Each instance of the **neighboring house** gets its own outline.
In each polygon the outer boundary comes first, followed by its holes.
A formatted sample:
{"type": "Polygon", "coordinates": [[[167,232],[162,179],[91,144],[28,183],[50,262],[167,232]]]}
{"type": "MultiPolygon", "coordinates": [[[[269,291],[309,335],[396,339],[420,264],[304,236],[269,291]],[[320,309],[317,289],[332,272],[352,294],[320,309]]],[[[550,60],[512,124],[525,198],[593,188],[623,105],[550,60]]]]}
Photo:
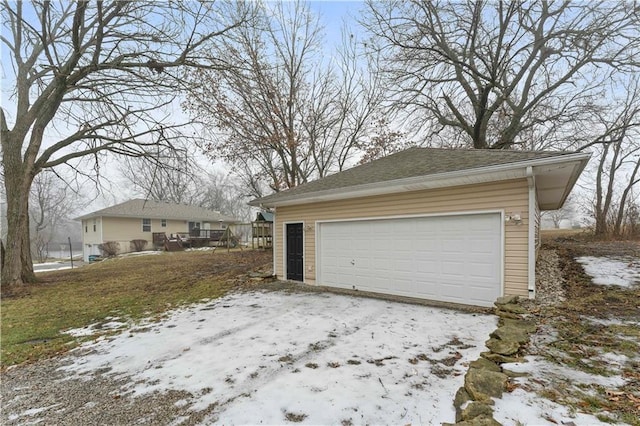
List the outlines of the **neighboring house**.
{"type": "Polygon", "coordinates": [[[488,150],[454,150],[423,148],[412,148],[378,160],[281,192],[254,200],[249,204],[275,211],[274,242],[274,272],[280,278],[312,284],[472,305],[491,306],[497,297],[504,295],[535,296],[535,267],[540,211],[560,208],[591,156],[585,153],[488,150]]]}
{"type": "Polygon", "coordinates": [[[100,255],[99,245],[108,241],[114,241],[119,243],[120,253],[131,251],[130,242],[135,239],[142,239],[147,241],[147,249],[153,249],[153,233],[164,233],[168,236],[179,234],[190,234],[194,229],[205,230],[216,230],[225,229],[237,220],[215,211],[206,209],[201,207],[140,199],[134,199],[126,202],[103,209],[82,216],[75,219],[82,222],[83,248],[83,258],[87,262],[89,255],[100,255]]]}

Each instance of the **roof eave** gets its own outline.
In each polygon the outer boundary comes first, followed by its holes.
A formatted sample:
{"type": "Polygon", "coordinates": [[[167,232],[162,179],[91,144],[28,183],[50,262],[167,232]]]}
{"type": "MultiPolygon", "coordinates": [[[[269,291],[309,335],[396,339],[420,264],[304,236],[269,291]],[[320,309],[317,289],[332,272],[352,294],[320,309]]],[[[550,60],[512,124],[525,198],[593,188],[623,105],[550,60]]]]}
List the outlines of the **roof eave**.
{"type": "Polygon", "coordinates": [[[576,153],[536,159],[471,169],[379,182],[343,188],[319,191],[287,199],[271,201],[260,199],[253,200],[248,204],[258,207],[276,207],[305,204],[387,194],[390,193],[439,188],[522,178],[526,178],[526,168],[530,166],[535,167],[575,162],[579,163],[578,167],[575,167],[564,195],[565,200],[573,185],[586,165],[591,155],[590,153],[576,153]]]}
{"type": "Polygon", "coordinates": [[[176,220],[192,220],[206,222],[215,222],[236,223],[240,221],[237,219],[227,217],[217,218],[197,217],[199,216],[189,217],[173,217],[169,215],[143,214],[144,213],[128,214],[104,213],[97,212],[93,213],[90,213],[73,219],[73,220],[80,221],[93,218],[102,217],[127,218],[138,219],[144,218],[176,220]]]}
{"type": "MultiPolygon", "coordinates": [[[[581,159],[573,161],[573,169],[566,173],[566,178],[562,192],[561,197],[554,197],[551,201],[545,202],[545,200],[538,199],[540,210],[556,210],[561,209],[591,157],[591,153],[583,153],[581,159]]],[[[538,183],[536,184],[538,191],[544,191],[545,189],[542,182],[538,178],[538,183]]],[[[544,176],[544,171],[538,170],[533,172],[539,176],[544,176]]],[[[557,177],[550,173],[549,175],[550,179],[548,180],[552,180],[557,177]]],[[[567,162],[568,165],[572,162],[567,162]]]]}

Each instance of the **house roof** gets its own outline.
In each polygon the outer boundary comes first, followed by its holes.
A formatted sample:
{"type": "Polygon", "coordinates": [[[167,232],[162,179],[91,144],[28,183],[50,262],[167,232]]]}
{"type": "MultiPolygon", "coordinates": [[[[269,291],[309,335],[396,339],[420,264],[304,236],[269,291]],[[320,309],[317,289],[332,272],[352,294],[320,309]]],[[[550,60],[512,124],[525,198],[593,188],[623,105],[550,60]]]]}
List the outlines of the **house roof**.
{"type": "Polygon", "coordinates": [[[272,212],[268,212],[262,211],[263,212],[258,212],[256,217],[256,221],[271,222],[273,222],[274,218],[274,214],[272,212]]]}
{"type": "Polygon", "coordinates": [[[182,220],[213,222],[217,222],[222,221],[228,223],[239,222],[235,219],[224,215],[217,211],[211,210],[196,206],[141,199],[133,199],[128,201],[87,214],[76,218],[76,220],[82,220],[97,217],[125,217],[182,220]]]}
{"type": "Polygon", "coordinates": [[[400,152],[293,188],[251,201],[251,205],[265,207],[300,204],[389,193],[477,183],[526,177],[526,167],[532,167],[532,172],[541,178],[543,186],[538,185],[538,196],[544,198],[540,203],[542,209],[553,209],[561,206],[590,157],[589,153],[559,152],[425,148],[411,148],[400,152]],[[553,190],[554,194],[545,196],[546,184],[553,190]],[[543,179],[543,175],[548,177],[553,175],[553,179],[543,179]]]}

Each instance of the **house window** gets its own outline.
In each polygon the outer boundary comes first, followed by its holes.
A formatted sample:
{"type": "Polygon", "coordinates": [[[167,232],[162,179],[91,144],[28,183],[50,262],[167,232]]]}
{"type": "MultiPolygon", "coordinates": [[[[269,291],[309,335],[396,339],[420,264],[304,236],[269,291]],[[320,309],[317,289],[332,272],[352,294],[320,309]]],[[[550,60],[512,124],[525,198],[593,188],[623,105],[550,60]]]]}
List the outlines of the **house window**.
{"type": "Polygon", "coordinates": [[[96,232],[96,220],[94,220],[93,223],[93,232],[96,232]]]}
{"type": "Polygon", "coordinates": [[[165,219],[161,219],[161,225],[162,227],[166,227],[167,225],[167,220],[165,219]]]}
{"type": "Polygon", "coordinates": [[[151,230],[151,219],[145,218],[143,218],[142,221],[142,231],[145,232],[150,232],[151,230]]]}
{"type": "Polygon", "coordinates": [[[85,223],[85,233],[88,233],[88,227],[85,223]]]}
{"type": "Polygon", "coordinates": [[[188,227],[189,231],[190,231],[196,228],[199,229],[200,227],[200,222],[190,222],[192,221],[188,222],[188,227]]]}

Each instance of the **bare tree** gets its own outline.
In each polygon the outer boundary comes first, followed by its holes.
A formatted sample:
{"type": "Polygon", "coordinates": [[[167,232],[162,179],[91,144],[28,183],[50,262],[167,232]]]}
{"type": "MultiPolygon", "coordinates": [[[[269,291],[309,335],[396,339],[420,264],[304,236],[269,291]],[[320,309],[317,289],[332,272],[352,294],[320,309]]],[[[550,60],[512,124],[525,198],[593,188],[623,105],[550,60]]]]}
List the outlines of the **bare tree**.
{"type": "MultiPolygon", "coordinates": [[[[14,2],[3,0],[0,9],[4,28],[0,40],[11,61],[14,105],[3,105],[0,111],[0,133],[8,212],[8,234],[5,260],[2,271],[2,284],[11,286],[35,280],[29,247],[29,195],[33,180],[42,170],[64,165],[84,171],[82,161],[93,162],[93,169],[86,172],[89,176],[98,176],[103,154],[112,153],[128,156],[145,156],[160,146],[170,150],[180,124],[172,124],[164,107],[171,104],[177,89],[184,88],[183,69],[201,66],[202,51],[209,49],[211,43],[248,20],[251,4],[228,2],[161,2],[143,1],[14,2]]],[[[209,58],[206,67],[225,67],[224,62],[209,58]]]]}
{"type": "Polygon", "coordinates": [[[356,150],[359,138],[366,131],[379,98],[375,82],[366,73],[366,63],[358,60],[354,37],[346,37],[346,46],[328,63],[323,64],[321,58],[322,41],[318,19],[312,15],[307,4],[300,2],[265,4],[260,27],[238,28],[216,54],[235,66],[232,70],[196,70],[190,78],[202,84],[188,96],[185,107],[195,117],[203,117],[216,132],[207,148],[213,156],[221,156],[235,166],[235,170],[258,197],[266,189],[258,183],[263,182],[272,192],[293,187],[313,177],[320,177],[344,168],[356,150]]]}
{"type": "Polygon", "coordinates": [[[119,169],[121,175],[125,182],[141,196],[147,199],[198,206],[218,211],[228,216],[243,220],[249,220],[251,213],[251,209],[248,205],[247,191],[227,174],[219,171],[206,172],[188,153],[180,151],[167,156],[162,156],[163,167],[161,167],[145,158],[129,158],[125,159],[119,169]]]}
{"type": "Polygon", "coordinates": [[[134,157],[124,158],[118,167],[120,174],[130,187],[146,199],[192,205],[199,205],[202,194],[199,176],[203,172],[186,150],[170,150],[162,155],[150,157],[134,157]]]}
{"type": "Polygon", "coordinates": [[[626,210],[633,207],[632,198],[633,190],[640,182],[640,77],[624,79],[623,95],[616,101],[610,100],[594,112],[590,128],[595,135],[581,149],[591,148],[596,150],[598,160],[594,174],[595,192],[592,212],[595,220],[595,232],[597,236],[621,236],[623,232],[623,222],[628,215],[626,210]]]}
{"type": "Polygon", "coordinates": [[[511,148],[520,145],[529,146],[527,138],[534,134],[564,144],[570,135],[563,129],[580,118],[593,101],[603,96],[603,88],[612,74],[637,72],[640,42],[640,13],[636,2],[505,1],[440,1],[400,0],[384,2],[369,0],[367,14],[362,22],[371,35],[371,50],[382,57],[381,67],[390,89],[390,102],[394,111],[401,113],[429,135],[476,148],[511,148]]]}
{"type": "Polygon", "coordinates": [[[31,225],[31,246],[32,254],[41,262],[45,261],[48,256],[48,247],[55,237],[59,227],[75,209],[76,193],[69,188],[63,180],[52,171],[46,171],[37,175],[34,179],[31,191],[30,213],[31,225]]]}
{"type": "Polygon", "coordinates": [[[374,125],[368,137],[364,139],[362,143],[358,147],[363,151],[363,155],[360,160],[360,165],[400,151],[413,145],[413,143],[407,140],[405,133],[391,129],[387,119],[383,117],[376,119],[374,125]]]}
{"type": "Polygon", "coordinates": [[[559,209],[541,212],[542,217],[549,218],[553,223],[554,228],[558,229],[561,225],[563,220],[569,220],[574,218],[576,211],[575,207],[575,203],[573,193],[565,201],[562,207],[559,209]]]}
{"type": "Polygon", "coordinates": [[[252,214],[252,209],[248,204],[251,194],[247,193],[246,188],[234,180],[230,174],[218,171],[208,173],[201,178],[202,184],[200,188],[202,192],[200,206],[219,211],[226,215],[242,221],[250,221],[252,214]]]}

